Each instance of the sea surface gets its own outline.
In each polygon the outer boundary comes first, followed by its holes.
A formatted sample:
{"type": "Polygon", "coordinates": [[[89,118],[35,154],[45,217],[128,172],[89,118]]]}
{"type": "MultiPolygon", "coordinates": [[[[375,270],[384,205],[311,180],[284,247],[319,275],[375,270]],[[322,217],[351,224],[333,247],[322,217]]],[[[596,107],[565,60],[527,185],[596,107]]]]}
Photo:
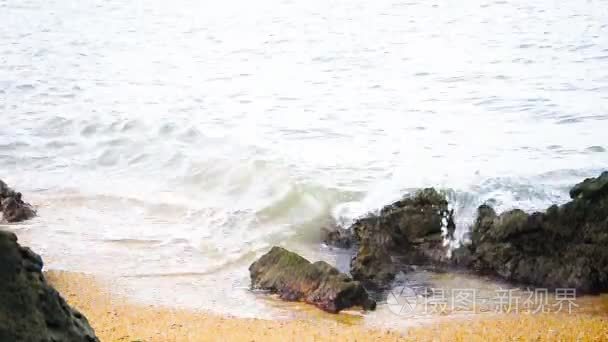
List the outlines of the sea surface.
{"type": "Polygon", "coordinates": [[[36,205],[40,216],[32,221],[7,227],[45,258],[46,268],[90,273],[107,278],[136,300],[244,316],[290,315],[292,308],[249,291],[248,265],[275,244],[285,246],[313,260],[325,259],[347,270],[349,255],[321,245],[318,228],[332,220],[346,225],[360,215],[380,207],[419,187],[433,186],[447,190],[456,213],[458,238],[462,237],[474,219],[476,206],[489,200],[500,210],[516,207],[535,211],[568,200],[568,189],[583,178],[597,175],[608,166],[608,1],[527,1],[265,0],[250,1],[158,0],[0,0],[0,178],[24,193],[25,198],[36,205]]]}

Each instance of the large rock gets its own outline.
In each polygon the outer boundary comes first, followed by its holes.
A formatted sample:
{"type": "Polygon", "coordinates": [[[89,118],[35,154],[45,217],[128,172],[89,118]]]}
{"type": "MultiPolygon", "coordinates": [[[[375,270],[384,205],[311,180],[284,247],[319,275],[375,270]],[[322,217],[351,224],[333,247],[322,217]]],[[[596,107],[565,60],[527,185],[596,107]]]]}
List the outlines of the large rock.
{"type": "Polygon", "coordinates": [[[323,261],[312,263],[297,254],[280,247],[273,247],[270,251],[255,262],[249,267],[252,284],[252,288],[266,290],[279,295],[281,299],[291,301],[303,301],[316,306],[328,312],[336,313],[348,307],[360,306],[367,310],[375,308],[375,303],[360,283],[341,273],[335,268],[323,261]]]}
{"type": "Polygon", "coordinates": [[[2,214],[2,220],[6,222],[20,222],[31,218],[35,216],[35,211],[31,205],[23,201],[21,193],[17,192],[10,188],[0,179],[0,211],[2,214]]]}
{"type": "Polygon", "coordinates": [[[98,341],[86,318],[82,314],[68,306],[64,300],[46,281],[42,273],[43,262],[40,257],[28,248],[22,247],[17,243],[17,237],[12,233],[0,231],[0,341],[34,341],[38,342],[81,341],[98,341]]]}
{"type": "Polygon", "coordinates": [[[367,286],[379,288],[387,287],[394,278],[397,272],[412,266],[432,266],[448,264],[448,250],[444,243],[444,226],[450,238],[455,228],[453,217],[453,211],[448,210],[448,203],[444,195],[432,188],[428,188],[419,191],[381,209],[379,213],[369,215],[356,221],[351,228],[358,243],[358,251],[351,264],[351,273],[355,279],[362,281],[367,286]]]}
{"type": "Polygon", "coordinates": [[[573,187],[570,193],[573,200],[561,206],[552,205],[544,212],[537,212],[530,214],[518,209],[508,211],[499,215],[489,206],[483,205],[478,208],[478,216],[472,228],[471,237],[471,244],[463,247],[454,254],[456,263],[471,268],[480,273],[497,275],[509,281],[549,288],[575,288],[583,292],[600,292],[608,290],[608,173],[604,172],[600,177],[589,179],[573,187]]]}

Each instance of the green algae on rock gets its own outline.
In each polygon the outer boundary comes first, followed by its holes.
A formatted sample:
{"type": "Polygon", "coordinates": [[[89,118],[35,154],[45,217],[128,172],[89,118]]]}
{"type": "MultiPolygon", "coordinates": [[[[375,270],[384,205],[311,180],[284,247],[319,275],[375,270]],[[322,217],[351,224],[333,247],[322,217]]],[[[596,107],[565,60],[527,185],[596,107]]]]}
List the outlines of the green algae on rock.
{"type": "Polygon", "coordinates": [[[316,306],[328,312],[335,313],[347,308],[355,306],[360,306],[367,310],[374,310],[376,304],[369,296],[367,292],[360,283],[341,273],[335,268],[323,261],[312,263],[297,254],[280,247],[275,246],[266,254],[252,264],[249,269],[252,283],[252,288],[266,290],[278,294],[281,299],[291,301],[303,301],[316,306]]]}

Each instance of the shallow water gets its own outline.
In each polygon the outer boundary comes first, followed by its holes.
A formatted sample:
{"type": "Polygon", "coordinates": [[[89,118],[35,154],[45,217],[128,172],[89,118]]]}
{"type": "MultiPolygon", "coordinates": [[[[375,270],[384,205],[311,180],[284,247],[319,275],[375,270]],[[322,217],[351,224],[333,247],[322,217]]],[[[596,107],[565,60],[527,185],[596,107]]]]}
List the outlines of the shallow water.
{"type": "Polygon", "coordinates": [[[11,226],[23,240],[44,256],[48,268],[88,272],[110,277],[137,299],[246,316],[290,314],[247,291],[249,263],[271,246],[279,243],[312,259],[322,258],[343,267],[345,258],[319,245],[318,227],[331,218],[346,223],[366,211],[376,209],[412,189],[430,185],[448,189],[457,214],[459,237],[466,231],[479,204],[491,199],[501,211],[516,206],[529,210],[568,200],[567,188],[583,178],[596,175],[607,165],[608,85],[608,8],[601,2],[573,1],[472,1],[450,4],[438,1],[223,1],[78,1],[0,0],[0,177],[26,194],[26,198],[38,206],[40,217],[25,224],[11,226]]]}

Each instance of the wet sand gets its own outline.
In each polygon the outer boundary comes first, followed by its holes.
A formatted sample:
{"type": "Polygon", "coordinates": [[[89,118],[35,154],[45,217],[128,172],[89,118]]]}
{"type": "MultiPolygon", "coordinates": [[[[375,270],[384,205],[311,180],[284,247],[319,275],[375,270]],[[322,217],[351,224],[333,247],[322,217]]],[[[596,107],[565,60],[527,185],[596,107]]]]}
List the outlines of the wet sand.
{"type": "Polygon", "coordinates": [[[359,316],[338,315],[335,320],[329,320],[319,313],[319,319],[275,320],[248,319],[223,316],[197,311],[139,304],[112,293],[109,285],[87,274],[51,271],[46,273],[48,279],[69,303],[84,313],[102,341],[296,341],[451,341],[502,341],[506,340],[529,341],[608,341],[608,296],[580,298],[586,310],[576,314],[546,314],[534,315],[512,314],[489,317],[476,317],[464,319],[453,319],[449,317],[439,317],[435,323],[412,328],[404,332],[374,329],[365,326],[359,316]]]}
{"type": "MultiPolygon", "coordinates": [[[[112,294],[102,282],[88,275],[68,272],[49,272],[45,274],[49,281],[66,299],[70,304],[82,312],[89,320],[101,341],[282,341],[293,340],[304,341],[355,340],[398,341],[401,337],[397,332],[370,330],[348,319],[332,322],[322,319],[318,320],[269,320],[223,317],[209,313],[155,306],[148,306],[130,302],[126,299],[112,294]]],[[[351,319],[356,321],[357,317],[351,319]]]]}

